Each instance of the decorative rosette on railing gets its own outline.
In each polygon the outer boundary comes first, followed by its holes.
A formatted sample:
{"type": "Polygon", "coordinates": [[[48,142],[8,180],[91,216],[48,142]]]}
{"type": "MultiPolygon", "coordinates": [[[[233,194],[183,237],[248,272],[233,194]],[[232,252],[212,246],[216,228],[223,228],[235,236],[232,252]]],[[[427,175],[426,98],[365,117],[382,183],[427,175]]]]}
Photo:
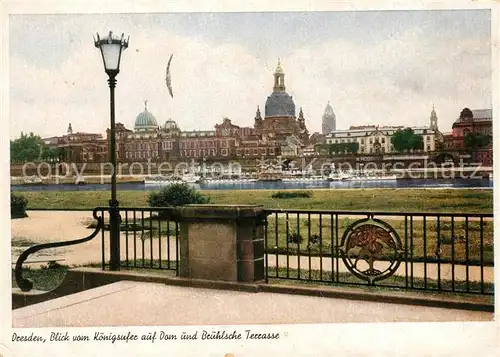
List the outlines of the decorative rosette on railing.
{"type": "Polygon", "coordinates": [[[396,272],[401,262],[401,258],[403,251],[401,240],[396,231],[387,223],[369,216],[368,218],[362,219],[355,222],[347,228],[341,240],[340,249],[344,263],[349,271],[357,277],[368,282],[371,286],[376,281],[386,279],[396,272]]]}

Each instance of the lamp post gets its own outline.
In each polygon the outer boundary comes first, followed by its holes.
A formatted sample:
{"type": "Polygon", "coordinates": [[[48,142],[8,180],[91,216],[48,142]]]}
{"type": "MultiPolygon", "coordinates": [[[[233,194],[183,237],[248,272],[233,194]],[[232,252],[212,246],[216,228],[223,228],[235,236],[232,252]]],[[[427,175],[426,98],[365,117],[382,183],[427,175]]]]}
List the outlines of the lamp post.
{"type": "Polygon", "coordinates": [[[114,91],[116,84],[116,77],[119,72],[120,62],[122,53],[128,46],[128,37],[126,40],[123,33],[120,37],[114,37],[111,30],[106,38],[101,38],[97,33],[97,39],[94,38],[95,46],[100,49],[104,65],[105,71],[108,76],[108,80],[110,91],[110,119],[111,123],[110,130],[110,159],[112,167],[111,180],[111,199],[109,202],[110,207],[109,211],[110,219],[110,270],[119,270],[120,266],[120,225],[119,204],[117,200],[116,185],[116,137],[115,114],[115,98],[114,91]]]}

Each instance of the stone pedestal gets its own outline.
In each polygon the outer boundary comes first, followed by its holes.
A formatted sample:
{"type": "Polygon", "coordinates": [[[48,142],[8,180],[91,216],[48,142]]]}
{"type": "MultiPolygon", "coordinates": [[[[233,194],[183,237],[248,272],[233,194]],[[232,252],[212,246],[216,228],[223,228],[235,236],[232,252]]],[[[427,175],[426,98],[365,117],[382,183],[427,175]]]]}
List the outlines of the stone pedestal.
{"type": "Polygon", "coordinates": [[[180,266],[179,273],[181,277],[197,279],[218,280],[236,282],[252,282],[264,280],[264,231],[263,220],[265,216],[263,206],[211,205],[187,205],[178,210],[176,216],[180,223],[180,266]]]}

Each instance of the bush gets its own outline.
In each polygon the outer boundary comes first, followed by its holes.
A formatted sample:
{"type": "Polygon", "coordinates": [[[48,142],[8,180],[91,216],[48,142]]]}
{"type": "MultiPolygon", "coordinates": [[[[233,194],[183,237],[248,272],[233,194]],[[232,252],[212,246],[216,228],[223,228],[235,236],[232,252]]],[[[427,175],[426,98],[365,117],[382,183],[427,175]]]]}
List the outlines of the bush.
{"type": "Polygon", "coordinates": [[[288,243],[297,244],[298,244],[302,243],[303,239],[301,235],[297,232],[292,232],[288,237],[288,243]]]}
{"type": "Polygon", "coordinates": [[[26,210],[28,201],[25,197],[21,195],[17,195],[11,192],[11,218],[22,218],[27,217],[27,215],[26,210]]]}
{"type": "Polygon", "coordinates": [[[272,195],[273,200],[274,199],[279,199],[298,198],[308,198],[312,197],[312,192],[310,191],[281,191],[272,195]]]}
{"type": "Polygon", "coordinates": [[[184,183],[179,184],[173,184],[168,186],[157,192],[151,192],[148,198],[148,203],[150,207],[173,207],[182,206],[188,204],[206,204],[210,202],[210,197],[203,196],[197,191],[184,183]]]}
{"type": "Polygon", "coordinates": [[[321,242],[321,238],[319,234],[312,234],[310,238],[309,239],[309,244],[311,245],[320,244],[321,242]]]}

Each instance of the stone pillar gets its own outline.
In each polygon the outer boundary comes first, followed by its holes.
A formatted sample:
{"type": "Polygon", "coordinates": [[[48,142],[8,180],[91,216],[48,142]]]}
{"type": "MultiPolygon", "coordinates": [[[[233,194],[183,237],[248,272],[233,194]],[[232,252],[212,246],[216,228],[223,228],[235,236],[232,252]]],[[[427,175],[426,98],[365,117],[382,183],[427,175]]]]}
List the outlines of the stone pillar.
{"type": "Polygon", "coordinates": [[[180,223],[180,264],[179,273],[181,277],[196,279],[201,279],[251,283],[264,279],[264,226],[262,226],[265,212],[262,206],[216,205],[186,205],[178,210],[176,216],[180,223]]]}

